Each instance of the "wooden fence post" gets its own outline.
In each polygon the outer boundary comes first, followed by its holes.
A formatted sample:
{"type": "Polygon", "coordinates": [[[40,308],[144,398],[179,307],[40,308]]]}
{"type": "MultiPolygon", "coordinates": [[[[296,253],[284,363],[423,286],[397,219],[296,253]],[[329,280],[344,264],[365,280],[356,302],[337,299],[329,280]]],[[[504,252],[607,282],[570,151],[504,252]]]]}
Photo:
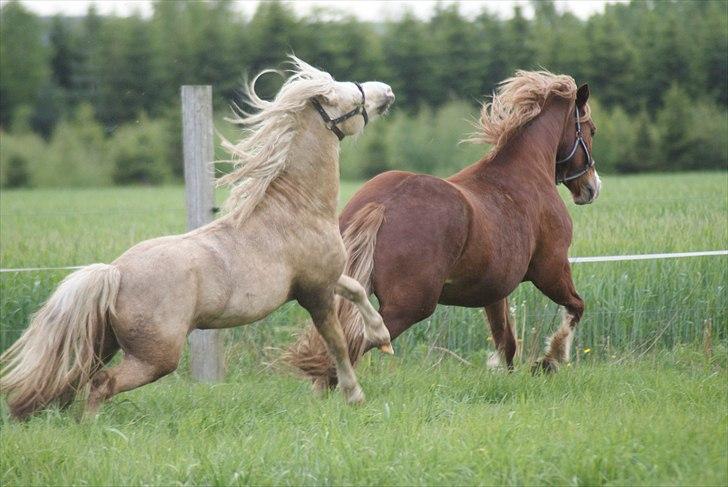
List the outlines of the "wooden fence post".
{"type": "MultiPolygon", "coordinates": [[[[182,122],[185,186],[187,213],[187,229],[191,230],[209,223],[213,218],[214,194],[214,177],[212,163],[214,157],[212,111],[212,86],[186,86],[181,87],[182,122]]],[[[213,382],[222,380],[224,373],[224,357],[221,332],[217,330],[195,330],[189,335],[191,373],[194,380],[202,382],[213,382]]]]}

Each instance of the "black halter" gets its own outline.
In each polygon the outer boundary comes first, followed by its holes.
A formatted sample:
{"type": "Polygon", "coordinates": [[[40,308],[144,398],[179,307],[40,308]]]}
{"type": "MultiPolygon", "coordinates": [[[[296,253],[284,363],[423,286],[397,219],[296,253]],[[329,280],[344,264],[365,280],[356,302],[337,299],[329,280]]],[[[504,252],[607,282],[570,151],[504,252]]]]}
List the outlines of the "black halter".
{"type": "Polygon", "coordinates": [[[580,121],[580,113],[577,106],[575,107],[576,119],[576,139],[573,147],[569,154],[566,157],[556,161],[556,165],[567,163],[573,159],[579,147],[582,147],[587,159],[585,167],[580,171],[572,175],[565,175],[564,177],[560,178],[556,175],[556,185],[578,178],[586,173],[595,163],[595,162],[583,138],[580,121]]]}
{"type": "Polygon", "coordinates": [[[365,106],[366,101],[364,92],[361,86],[358,82],[353,82],[359,90],[362,96],[361,104],[354,109],[334,119],[331,119],[317,99],[313,98],[312,97],[311,102],[325,123],[326,127],[330,130],[341,140],[345,137],[345,134],[341,131],[337,125],[359,114],[361,114],[364,120],[365,126],[368,122],[368,115],[365,106]]]}

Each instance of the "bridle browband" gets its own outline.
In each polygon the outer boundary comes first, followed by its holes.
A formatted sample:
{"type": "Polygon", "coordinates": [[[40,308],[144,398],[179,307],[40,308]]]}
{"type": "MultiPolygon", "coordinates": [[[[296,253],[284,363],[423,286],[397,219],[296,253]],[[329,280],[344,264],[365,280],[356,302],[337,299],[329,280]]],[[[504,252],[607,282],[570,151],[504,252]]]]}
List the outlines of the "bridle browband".
{"type": "Polygon", "coordinates": [[[368,124],[369,118],[365,106],[366,99],[363,88],[361,86],[358,82],[353,82],[359,90],[362,96],[361,104],[352,110],[334,119],[331,119],[317,99],[313,98],[311,99],[311,103],[320,115],[324,122],[327,128],[333,132],[337,136],[340,141],[346,136],[337,125],[357,115],[361,114],[364,120],[365,126],[368,124]]]}
{"type": "Polygon", "coordinates": [[[578,107],[575,107],[576,121],[576,139],[573,148],[567,156],[561,159],[556,161],[556,165],[567,163],[573,159],[576,154],[579,147],[582,147],[587,158],[586,166],[580,171],[572,175],[560,178],[556,175],[556,185],[576,179],[585,174],[595,163],[593,158],[583,138],[580,120],[580,113],[578,107]]]}

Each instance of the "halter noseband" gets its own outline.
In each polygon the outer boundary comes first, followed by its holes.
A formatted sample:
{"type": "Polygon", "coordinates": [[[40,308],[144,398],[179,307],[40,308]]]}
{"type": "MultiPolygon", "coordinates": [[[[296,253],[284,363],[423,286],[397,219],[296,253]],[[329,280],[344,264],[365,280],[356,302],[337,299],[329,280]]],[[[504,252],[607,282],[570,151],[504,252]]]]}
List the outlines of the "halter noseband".
{"type": "Polygon", "coordinates": [[[311,99],[311,103],[320,115],[324,122],[327,128],[333,132],[337,136],[340,141],[346,136],[337,125],[357,115],[361,114],[364,120],[365,126],[367,125],[369,118],[365,106],[366,99],[365,96],[364,91],[358,82],[353,82],[359,90],[362,96],[361,104],[354,109],[334,119],[331,119],[317,99],[313,98],[311,99]]]}
{"type": "Polygon", "coordinates": [[[564,177],[560,178],[556,175],[556,185],[576,179],[585,174],[595,163],[595,162],[583,138],[580,121],[580,113],[578,107],[575,107],[576,121],[576,139],[573,147],[569,154],[566,157],[556,161],[556,165],[567,163],[573,159],[579,147],[582,147],[587,158],[586,166],[580,171],[572,175],[565,175],[564,177]]]}

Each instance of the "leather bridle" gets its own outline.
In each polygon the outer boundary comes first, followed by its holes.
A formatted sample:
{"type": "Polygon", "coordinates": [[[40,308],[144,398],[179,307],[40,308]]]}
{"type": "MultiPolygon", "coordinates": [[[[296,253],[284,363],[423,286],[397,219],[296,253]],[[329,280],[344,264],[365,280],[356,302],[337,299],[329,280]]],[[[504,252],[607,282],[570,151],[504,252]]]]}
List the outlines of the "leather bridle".
{"type": "Polygon", "coordinates": [[[570,162],[575,156],[579,147],[582,147],[587,159],[585,167],[580,171],[571,175],[565,175],[562,177],[556,176],[556,185],[576,179],[588,172],[595,162],[583,138],[580,120],[580,113],[578,107],[575,107],[576,121],[576,139],[572,149],[566,157],[556,161],[556,166],[570,162]]]}
{"type": "Polygon", "coordinates": [[[313,98],[311,99],[311,103],[320,115],[324,122],[327,128],[333,132],[337,136],[340,141],[346,136],[337,125],[357,115],[361,114],[364,120],[365,126],[368,124],[369,118],[365,106],[366,100],[363,88],[361,86],[358,82],[353,82],[359,90],[362,96],[362,101],[356,108],[334,119],[331,118],[317,99],[313,98]]]}

